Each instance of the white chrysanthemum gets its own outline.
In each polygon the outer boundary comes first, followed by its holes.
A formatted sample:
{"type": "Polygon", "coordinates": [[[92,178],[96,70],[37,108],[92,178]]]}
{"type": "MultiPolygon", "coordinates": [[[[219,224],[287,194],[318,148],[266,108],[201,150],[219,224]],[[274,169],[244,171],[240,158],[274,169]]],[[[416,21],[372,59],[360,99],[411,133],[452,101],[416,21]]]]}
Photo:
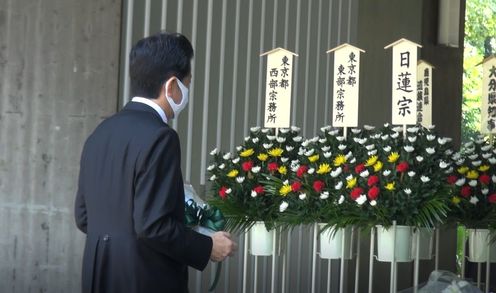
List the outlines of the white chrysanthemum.
{"type": "Polygon", "coordinates": [[[424,175],[421,176],[421,181],[424,183],[426,183],[430,181],[431,179],[428,177],[424,175]]]}
{"type": "Polygon", "coordinates": [[[482,157],[485,159],[487,159],[493,155],[490,153],[484,153],[483,155],[482,153],[482,157]]]}
{"type": "Polygon", "coordinates": [[[225,168],[225,164],[224,163],[220,165],[217,167],[222,170],[225,168]]]}
{"type": "Polygon", "coordinates": [[[483,188],[482,190],[481,188],[481,192],[483,195],[487,195],[489,193],[489,189],[487,188],[483,188]]]}
{"type": "Polygon", "coordinates": [[[339,181],[335,186],[335,190],[340,190],[343,186],[343,182],[341,181],[339,181]]]}
{"type": "Polygon", "coordinates": [[[410,195],[412,193],[411,189],[407,188],[406,187],[403,191],[406,193],[404,194],[410,195]]]}
{"type": "Polygon", "coordinates": [[[256,132],[260,130],[260,127],[256,126],[258,127],[251,127],[250,130],[252,132],[256,132]]]}
{"type": "Polygon", "coordinates": [[[492,165],[496,164],[496,158],[492,157],[488,159],[490,164],[494,164],[492,165]]]}
{"type": "Polygon", "coordinates": [[[477,204],[479,200],[476,196],[472,196],[470,199],[470,203],[474,205],[475,205],[477,204]]]}
{"type": "Polygon", "coordinates": [[[251,197],[255,198],[257,196],[257,192],[254,190],[252,190],[251,193],[251,197]]]}
{"type": "Polygon", "coordinates": [[[453,154],[453,150],[452,149],[448,149],[445,151],[445,155],[449,156],[453,154]]]}
{"type": "Polygon", "coordinates": [[[294,147],[289,145],[287,145],[286,148],[287,151],[290,152],[294,149],[294,147]]]}
{"type": "Polygon", "coordinates": [[[368,170],[367,169],[363,171],[360,173],[360,176],[363,178],[367,178],[370,174],[368,170]]]}
{"type": "Polygon", "coordinates": [[[410,145],[406,145],[405,147],[404,145],[404,150],[409,153],[413,152],[414,151],[414,147],[410,145]]]}
{"type": "Polygon", "coordinates": [[[460,159],[461,158],[461,154],[458,152],[457,152],[453,154],[452,159],[455,160],[455,161],[460,159]]]}
{"type": "Polygon", "coordinates": [[[269,131],[269,129],[267,128],[263,128],[261,131],[262,133],[267,134],[269,131]]]}
{"type": "Polygon", "coordinates": [[[370,151],[371,150],[375,149],[375,145],[373,144],[369,144],[371,145],[367,145],[365,148],[370,151]]]}
{"type": "Polygon", "coordinates": [[[214,164],[210,165],[207,167],[208,172],[209,171],[211,171],[217,166],[214,164]]]}
{"type": "Polygon", "coordinates": [[[244,148],[241,146],[237,146],[236,149],[238,151],[240,151],[244,148]]]}
{"type": "Polygon", "coordinates": [[[339,130],[335,129],[336,130],[332,130],[328,132],[329,135],[334,136],[338,135],[339,134],[339,130]]]}
{"type": "Polygon", "coordinates": [[[215,174],[213,175],[209,178],[210,181],[214,181],[218,178],[217,177],[215,174]]]}
{"type": "Polygon", "coordinates": [[[350,161],[351,164],[355,164],[356,163],[356,159],[354,156],[350,161]]]}
{"type": "Polygon", "coordinates": [[[394,139],[398,138],[399,137],[399,133],[397,132],[394,133],[389,136],[394,139]]]}
{"type": "Polygon", "coordinates": [[[391,170],[387,170],[387,169],[383,171],[383,176],[387,177],[388,176],[391,174],[391,170]]]}
{"type": "Polygon", "coordinates": [[[491,145],[486,145],[482,147],[481,146],[481,150],[485,152],[489,151],[491,149],[491,145]]]}
{"type": "Polygon", "coordinates": [[[256,137],[252,139],[252,142],[256,144],[257,143],[259,142],[259,138],[257,137],[256,137]]]}
{"type": "Polygon", "coordinates": [[[463,186],[465,184],[466,180],[465,178],[459,178],[455,183],[455,185],[459,186],[463,186]]]}
{"type": "Polygon", "coordinates": [[[387,147],[383,147],[383,150],[387,153],[391,151],[391,146],[385,146],[387,147]]]}
{"type": "Polygon", "coordinates": [[[298,152],[298,155],[301,156],[304,154],[305,150],[305,149],[300,148],[298,152]]]}
{"type": "Polygon", "coordinates": [[[348,161],[353,155],[352,151],[349,151],[345,156],[345,157],[348,161]]]}
{"type": "Polygon", "coordinates": [[[373,151],[369,151],[368,154],[370,156],[376,155],[377,154],[377,150],[371,150],[373,151]]]}
{"type": "Polygon", "coordinates": [[[345,201],[345,197],[342,195],[340,195],[340,197],[338,201],[339,206],[340,205],[345,201]]]}
{"type": "Polygon", "coordinates": [[[326,152],[323,154],[325,158],[328,158],[332,156],[332,152],[326,152]]]}
{"type": "Polygon", "coordinates": [[[280,132],[283,134],[285,134],[289,132],[291,130],[288,128],[280,128],[279,131],[280,132]]]}
{"type": "Polygon", "coordinates": [[[346,149],[346,145],[342,144],[341,143],[338,147],[338,149],[342,151],[342,150],[346,149]]]}
{"type": "Polygon", "coordinates": [[[471,160],[476,160],[478,158],[478,154],[472,154],[474,155],[470,155],[469,158],[471,160]]]}
{"type": "Polygon", "coordinates": [[[398,133],[403,131],[403,127],[401,126],[396,126],[392,128],[393,131],[398,133]]]}
{"type": "Polygon", "coordinates": [[[254,174],[258,173],[261,169],[261,167],[259,166],[255,166],[251,168],[251,170],[254,174]]]}
{"type": "Polygon", "coordinates": [[[290,168],[292,172],[297,172],[298,168],[299,170],[300,165],[298,164],[294,165],[290,165],[292,166],[290,168]]]}
{"type": "Polygon", "coordinates": [[[325,146],[320,149],[324,152],[328,152],[330,150],[330,146],[325,146]]]}
{"type": "Polygon", "coordinates": [[[391,125],[389,123],[385,123],[382,125],[386,128],[387,128],[391,125]]]}
{"type": "Polygon", "coordinates": [[[468,185],[472,187],[476,187],[477,185],[477,180],[470,180],[468,184],[468,185]]]}
{"type": "Polygon", "coordinates": [[[375,200],[373,200],[368,203],[372,206],[376,206],[377,205],[377,201],[375,200]]]}
{"type": "Polygon", "coordinates": [[[453,172],[454,168],[453,167],[449,167],[449,168],[445,170],[445,174],[449,174],[453,172]]]}
{"type": "Polygon", "coordinates": [[[223,156],[224,161],[225,160],[229,160],[231,157],[231,153],[229,152],[227,153],[223,156]]]}
{"type": "Polygon", "coordinates": [[[481,165],[482,161],[478,160],[479,161],[473,161],[472,164],[473,166],[477,167],[481,165]]]}
{"type": "Polygon", "coordinates": [[[434,154],[435,153],[435,149],[431,147],[427,147],[429,148],[426,148],[426,152],[430,155],[434,154]]]}
{"type": "Polygon", "coordinates": [[[233,191],[231,190],[233,189],[230,188],[226,189],[225,193],[226,191],[226,194],[229,194],[233,191]]]}
{"type": "Polygon", "coordinates": [[[421,162],[425,159],[421,156],[416,156],[416,160],[419,162],[421,162]]]}
{"type": "Polygon", "coordinates": [[[326,138],[322,138],[318,140],[320,144],[323,144],[327,142],[326,138]]]}
{"type": "Polygon", "coordinates": [[[276,136],[268,135],[266,136],[268,140],[269,139],[271,141],[275,140],[276,138],[276,136]]]}
{"type": "Polygon", "coordinates": [[[358,205],[363,205],[366,201],[367,203],[367,199],[366,195],[362,194],[354,201],[356,201],[358,205]]]}
{"type": "Polygon", "coordinates": [[[294,132],[299,132],[300,130],[300,128],[295,126],[291,126],[291,130],[294,132]]]}
{"type": "Polygon", "coordinates": [[[330,130],[331,130],[332,127],[330,126],[324,126],[326,127],[322,127],[319,129],[323,132],[326,132],[330,130]]]}
{"type": "Polygon", "coordinates": [[[431,134],[428,134],[426,137],[426,138],[428,141],[432,141],[437,138],[436,137],[436,136],[431,134]]]}
{"type": "Polygon", "coordinates": [[[289,180],[285,180],[283,183],[284,185],[288,185],[289,184],[289,180]]]}
{"type": "Polygon", "coordinates": [[[442,169],[444,169],[448,167],[449,165],[448,163],[442,160],[441,160],[439,164],[439,167],[442,169]]]}
{"type": "Polygon", "coordinates": [[[381,136],[382,135],[378,133],[376,134],[371,136],[372,138],[378,140],[381,136]]]}
{"type": "Polygon", "coordinates": [[[301,142],[302,141],[302,137],[300,136],[295,136],[297,137],[293,137],[293,141],[296,142],[301,142]]]}
{"type": "Polygon", "coordinates": [[[306,148],[310,143],[310,141],[308,140],[306,140],[302,142],[301,145],[306,148]]]}
{"type": "Polygon", "coordinates": [[[330,172],[331,177],[335,178],[341,174],[342,173],[342,169],[343,168],[339,167],[334,170],[330,172]]]}
{"type": "Polygon", "coordinates": [[[375,127],[370,125],[364,125],[364,127],[363,125],[364,129],[370,131],[375,129],[375,127]]]}
{"type": "Polygon", "coordinates": [[[438,138],[438,143],[441,145],[443,145],[447,143],[449,141],[445,138],[438,138]]]}
{"type": "Polygon", "coordinates": [[[299,164],[299,160],[295,159],[297,160],[292,160],[290,165],[292,169],[293,168],[296,167],[297,169],[300,165],[299,164]]]}
{"type": "Polygon", "coordinates": [[[288,208],[289,204],[285,201],[284,201],[280,204],[279,211],[282,213],[283,212],[288,208]]]}
{"type": "Polygon", "coordinates": [[[464,159],[460,159],[456,161],[456,163],[459,167],[460,166],[464,164],[464,159]]]}
{"type": "Polygon", "coordinates": [[[412,133],[417,133],[419,131],[419,127],[409,127],[408,129],[407,127],[407,132],[412,133]]]}
{"type": "Polygon", "coordinates": [[[347,175],[346,180],[350,180],[354,178],[352,174],[348,175],[348,177],[347,175]]]}
{"type": "Polygon", "coordinates": [[[408,140],[410,143],[414,143],[417,139],[418,138],[414,136],[414,137],[409,136],[408,139],[408,140]]]}
{"type": "Polygon", "coordinates": [[[466,155],[473,154],[475,151],[475,147],[471,148],[468,148],[464,150],[464,152],[466,155]]]}
{"type": "Polygon", "coordinates": [[[286,138],[284,137],[277,137],[276,140],[278,143],[282,143],[286,141],[286,138]]]}
{"type": "Polygon", "coordinates": [[[464,145],[464,148],[468,148],[474,145],[475,144],[471,141],[468,142],[467,141],[464,145]]]}
{"type": "Polygon", "coordinates": [[[240,158],[238,157],[236,158],[231,161],[235,164],[237,164],[240,160],[240,158]]]}
{"type": "Polygon", "coordinates": [[[212,156],[217,154],[218,152],[218,150],[219,149],[215,148],[210,152],[210,156],[211,154],[212,156]]]}
{"type": "Polygon", "coordinates": [[[357,134],[361,133],[362,130],[358,128],[352,128],[351,131],[352,133],[357,134]]]}
{"type": "Polygon", "coordinates": [[[281,162],[284,163],[288,161],[290,159],[286,157],[281,157],[281,162]]]}
{"type": "Polygon", "coordinates": [[[264,143],[263,146],[265,149],[268,149],[272,147],[274,145],[271,143],[264,143]]]}
{"type": "Polygon", "coordinates": [[[369,140],[367,138],[363,138],[359,140],[359,142],[362,146],[363,145],[369,140]]]}
{"type": "Polygon", "coordinates": [[[328,198],[329,196],[329,192],[325,191],[320,194],[320,199],[323,199],[324,200],[328,198]]]}
{"type": "Polygon", "coordinates": [[[361,138],[355,137],[353,139],[354,142],[358,143],[360,139],[361,138]]]}
{"type": "Polygon", "coordinates": [[[414,177],[416,174],[417,173],[413,171],[409,171],[408,173],[409,177],[414,177]]]}
{"type": "Polygon", "coordinates": [[[314,154],[315,150],[314,149],[310,149],[312,150],[307,150],[309,151],[305,152],[305,156],[312,156],[314,154]]]}
{"type": "Polygon", "coordinates": [[[315,169],[313,168],[309,168],[311,169],[308,169],[307,173],[309,174],[313,174],[315,171],[315,169]]]}
{"type": "Polygon", "coordinates": [[[238,176],[240,177],[236,177],[236,181],[241,184],[242,183],[244,182],[245,178],[244,176],[238,176]]]}
{"type": "Polygon", "coordinates": [[[345,140],[345,137],[343,136],[337,136],[336,139],[341,142],[345,140]]]}
{"type": "Polygon", "coordinates": [[[299,199],[302,200],[306,199],[307,196],[306,193],[302,193],[300,194],[299,195],[299,199]]]}
{"type": "Polygon", "coordinates": [[[385,141],[389,139],[389,135],[386,134],[386,135],[381,136],[381,138],[384,142],[385,141]]]}

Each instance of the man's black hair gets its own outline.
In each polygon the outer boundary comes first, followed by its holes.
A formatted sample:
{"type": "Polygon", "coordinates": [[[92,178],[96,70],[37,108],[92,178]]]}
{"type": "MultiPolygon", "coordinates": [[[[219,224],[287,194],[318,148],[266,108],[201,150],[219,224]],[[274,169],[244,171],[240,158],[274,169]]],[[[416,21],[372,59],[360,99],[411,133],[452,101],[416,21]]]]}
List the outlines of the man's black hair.
{"type": "Polygon", "coordinates": [[[191,72],[191,59],[193,58],[194,52],[191,44],[186,37],[178,33],[171,33],[161,32],[140,40],[134,46],[131,50],[129,57],[130,61],[130,75],[131,97],[139,96],[151,99],[155,99],[159,96],[161,87],[170,77],[175,76],[182,81],[191,72]]]}

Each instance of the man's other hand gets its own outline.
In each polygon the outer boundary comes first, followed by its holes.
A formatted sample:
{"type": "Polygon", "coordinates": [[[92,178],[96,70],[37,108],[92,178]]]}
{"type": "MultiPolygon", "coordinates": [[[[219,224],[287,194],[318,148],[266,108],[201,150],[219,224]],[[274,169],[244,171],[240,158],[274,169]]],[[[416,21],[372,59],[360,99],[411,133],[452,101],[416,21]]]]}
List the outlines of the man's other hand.
{"type": "Polygon", "coordinates": [[[215,262],[219,262],[224,260],[227,256],[232,256],[237,249],[237,244],[231,239],[231,235],[229,233],[222,231],[214,233],[211,237],[213,244],[210,259],[215,262]]]}

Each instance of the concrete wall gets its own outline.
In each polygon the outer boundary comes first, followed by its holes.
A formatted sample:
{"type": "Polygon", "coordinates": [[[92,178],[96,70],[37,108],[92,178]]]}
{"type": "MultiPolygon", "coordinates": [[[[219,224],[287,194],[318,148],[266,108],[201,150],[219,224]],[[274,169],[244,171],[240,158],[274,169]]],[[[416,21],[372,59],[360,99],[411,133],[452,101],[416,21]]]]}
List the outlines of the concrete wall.
{"type": "Polygon", "coordinates": [[[119,0],[0,0],[0,292],[78,292],[80,287],[80,268],[84,237],[82,233],[77,232],[73,219],[73,203],[77,180],[79,155],[85,138],[103,118],[115,112],[117,108],[117,85],[121,4],[119,0]]]}

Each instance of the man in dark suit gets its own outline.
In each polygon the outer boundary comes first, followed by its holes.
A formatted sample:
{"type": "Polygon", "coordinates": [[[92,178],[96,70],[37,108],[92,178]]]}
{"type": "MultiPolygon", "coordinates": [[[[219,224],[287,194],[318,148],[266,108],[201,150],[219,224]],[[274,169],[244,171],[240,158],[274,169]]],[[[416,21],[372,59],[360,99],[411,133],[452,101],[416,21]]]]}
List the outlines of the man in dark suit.
{"type": "Polygon", "coordinates": [[[159,33],[137,42],[130,54],[130,71],[131,91],[134,98],[119,112],[101,123],[88,138],[84,146],[81,158],[79,182],[75,205],[75,217],[78,228],[87,235],[83,261],[82,292],[148,293],[159,292],[187,292],[187,265],[202,271],[210,260],[221,261],[235,251],[236,245],[227,232],[218,232],[209,237],[195,232],[184,226],[184,193],[180,162],[180,148],[178,134],[166,123],[171,119],[175,118],[188,102],[188,88],[191,81],[191,60],[193,56],[193,49],[190,42],[181,34],[159,33]]]}

